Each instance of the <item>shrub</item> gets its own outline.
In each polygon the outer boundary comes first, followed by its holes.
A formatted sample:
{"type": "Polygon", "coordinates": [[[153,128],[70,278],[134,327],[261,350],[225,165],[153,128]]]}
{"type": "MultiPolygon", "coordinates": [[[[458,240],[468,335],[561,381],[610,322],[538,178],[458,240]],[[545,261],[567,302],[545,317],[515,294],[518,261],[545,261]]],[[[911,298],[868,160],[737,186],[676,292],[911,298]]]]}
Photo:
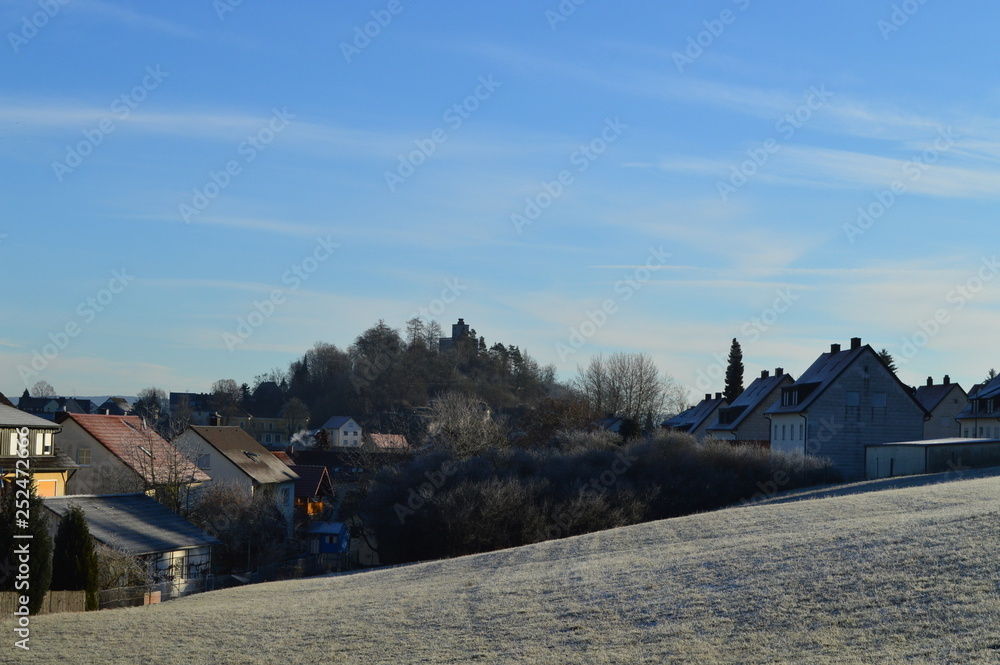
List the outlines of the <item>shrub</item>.
{"type": "Polygon", "coordinates": [[[461,459],[441,450],[416,458],[412,463],[382,471],[361,510],[378,537],[380,561],[391,564],[476,553],[714,509],[752,499],[762,488],[778,491],[834,480],[828,461],[771,455],[769,450],[710,440],[700,444],[687,434],[664,434],[620,448],[609,443],[605,434],[564,433],[555,438],[555,447],[526,450],[491,448],[476,456],[461,459]]]}
{"type": "Polygon", "coordinates": [[[86,590],[86,610],[98,610],[98,567],[93,539],[89,531],[84,512],[79,506],[73,505],[60,521],[54,541],[51,589],[56,590],[86,590]]]}

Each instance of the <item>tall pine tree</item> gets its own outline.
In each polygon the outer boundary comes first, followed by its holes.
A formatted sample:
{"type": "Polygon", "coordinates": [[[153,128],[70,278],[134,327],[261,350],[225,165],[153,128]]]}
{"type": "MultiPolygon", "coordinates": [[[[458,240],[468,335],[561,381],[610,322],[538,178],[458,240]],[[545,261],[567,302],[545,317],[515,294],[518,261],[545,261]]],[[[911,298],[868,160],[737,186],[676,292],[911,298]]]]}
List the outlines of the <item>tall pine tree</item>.
{"type": "Polygon", "coordinates": [[[731,345],[725,379],[725,388],[724,397],[731,404],[744,390],[743,382],[744,372],[743,359],[741,347],[736,338],[734,338],[731,345]]]}

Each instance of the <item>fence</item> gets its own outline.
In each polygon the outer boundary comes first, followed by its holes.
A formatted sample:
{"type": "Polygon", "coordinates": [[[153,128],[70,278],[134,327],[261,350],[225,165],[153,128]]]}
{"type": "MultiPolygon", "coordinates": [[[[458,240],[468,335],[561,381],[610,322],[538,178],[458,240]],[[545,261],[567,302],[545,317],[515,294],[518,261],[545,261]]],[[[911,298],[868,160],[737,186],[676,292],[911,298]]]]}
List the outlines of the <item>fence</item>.
{"type": "Polygon", "coordinates": [[[130,587],[123,587],[99,591],[99,609],[139,606],[153,604],[180,597],[213,589],[212,579],[209,577],[176,581],[167,581],[155,584],[130,587]]]}
{"type": "MultiPolygon", "coordinates": [[[[63,612],[83,612],[86,608],[86,592],[82,590],[76,591],[51,591],[47,592],[38,614],[45,614],[63,612]]],[[[0,592],[0,615],[7,616],[12,615],[19,607],[18,592],[0,592]]]]}

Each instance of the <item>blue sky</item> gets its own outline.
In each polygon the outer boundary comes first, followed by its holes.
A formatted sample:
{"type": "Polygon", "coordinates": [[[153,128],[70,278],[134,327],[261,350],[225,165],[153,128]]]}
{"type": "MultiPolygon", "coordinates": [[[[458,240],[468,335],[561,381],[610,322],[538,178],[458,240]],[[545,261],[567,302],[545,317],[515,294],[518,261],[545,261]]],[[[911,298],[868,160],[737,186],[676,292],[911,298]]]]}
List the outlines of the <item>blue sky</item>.
{"type": "Polygon", "coordinates": [[[0,336],[0,391],[14,395],[43,378],[63,394],[131,394],[151,384],[171,390],[206,390],[216,378],[243,380],[287,363],[320,340],[344,347],[381,317],[396,328],[423,309],[446,328],[461,316],[489,341],[517,344],[567,378],[594,353],[641,350],[695,394],[723,389],[718,360],[734,336],[742,340],[748,376],[778,365],[797,376],[821,352],[856,335],[895,354],[905,383],[948,374],[968,387],[994,366],[992,326],[1000,293],[995,224],[1000,185],[1000,90],[991,58],[1000,8],[993,3],[724,0],[694,3],[380,1],[268,3],[227,0],[156,4],[83,0],[0,3],[5,66],[0,98],[1,189],[0,254],[7,276],[0,336]]]}

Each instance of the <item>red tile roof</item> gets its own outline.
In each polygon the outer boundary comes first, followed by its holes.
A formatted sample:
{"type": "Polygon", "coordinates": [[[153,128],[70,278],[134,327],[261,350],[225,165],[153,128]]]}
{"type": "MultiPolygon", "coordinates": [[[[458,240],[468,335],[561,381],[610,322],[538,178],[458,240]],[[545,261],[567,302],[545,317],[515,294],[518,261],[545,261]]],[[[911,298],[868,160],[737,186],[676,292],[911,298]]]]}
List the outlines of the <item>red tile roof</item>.
{"type": "Polygon", "coordinates": [[[371,440],[377,449],[385,449],[404,450],[409,449],[409,445],[405,436],[397,434],[386,434],[370,433],[371,440]]]}
{"type": "Polygon", "coordinates": [[[73,421],[146,481],[154,484],[161,480],[187,478],[192,482],[206,482],[212,479],[151,428],[147,427],[138,416],[91,415],[66,413],[62,422],[73,421]]]}

